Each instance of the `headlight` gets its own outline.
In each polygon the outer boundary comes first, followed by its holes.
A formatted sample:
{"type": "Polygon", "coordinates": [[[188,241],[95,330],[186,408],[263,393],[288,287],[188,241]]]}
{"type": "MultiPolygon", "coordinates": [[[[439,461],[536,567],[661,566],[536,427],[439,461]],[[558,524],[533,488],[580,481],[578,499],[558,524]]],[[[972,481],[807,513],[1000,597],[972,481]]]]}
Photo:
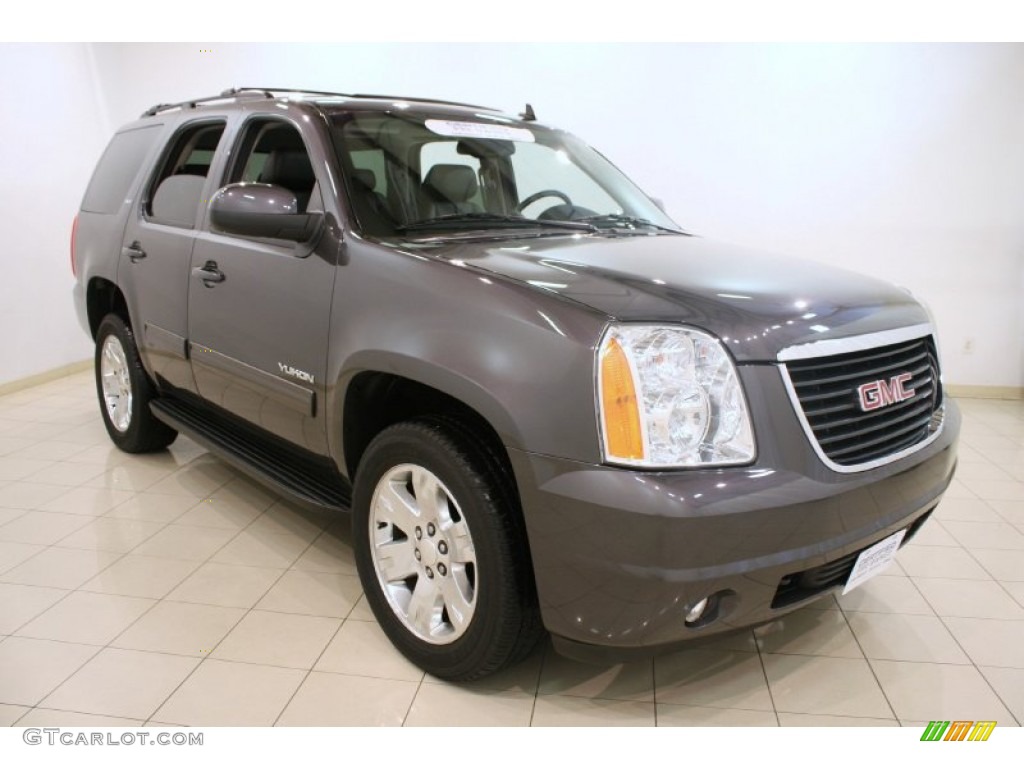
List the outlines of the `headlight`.
{"type": "Polygon", "coordinates": [[[687,328],[643,325],[611,325],[599,345],[597,383],[604,458],[607,462],[647,467],[689,467],[747,463],[755,458],[754,441],[748,410],[735,366],[720,342],[705,332],[687,328]]]}

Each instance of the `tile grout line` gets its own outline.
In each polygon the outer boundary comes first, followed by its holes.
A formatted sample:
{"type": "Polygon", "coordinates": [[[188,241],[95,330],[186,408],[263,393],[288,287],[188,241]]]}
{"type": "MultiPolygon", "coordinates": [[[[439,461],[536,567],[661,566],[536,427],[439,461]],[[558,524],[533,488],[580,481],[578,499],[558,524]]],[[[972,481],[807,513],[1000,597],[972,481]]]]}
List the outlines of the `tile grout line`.
{"type": "MultiPolygon", "coordinates": [[[[156,603],[163,602],[175,602],[167,600],[167,596],[183,582],[189,578],[196,570],[212,562],[212,558],[216,556],[219,552],[229,545],[233,541],[235,541],[242,532],[249,529],[254,522],[261,517],[276,503],[276,501],[271,503],[268,507],[264,509],[254,518],[241,528],[235,531],[234,535],[227,540],[222,546],[204,560],[199,561],[189,560],[180,562],[187,562],[194,563],[195,567],[192,572],[183,577],[181,581],[169,591],[162,598],[149,598],[155,600],[155,604],[148,609],[120,633],[112,640],[104,646],[98,646],[97,654],[108,647],[112,647],[110,644],[117,641],[115,640],[126,632],[146,615],[154,608],[156,603]]],[[[330,639],[320,653],[310,669],[304,671],[306,673],[301,682],[292,694],[288,701],[275,720],[275,724],[280,718],[285,710],[291,703],[298,691],[309,677],[314,670],[316,665],[322,657],[330,643],[334,641],[338,634],[347,622],[357,620],[350,617],[355,608],[355,604],[359,604],[357,600],[349,611],[347,616],[341,622],[330,639]]],[[[246,616],[257,610],[256,606],[287,574],[292,572],[294,564],[298,561],[299,558],[293,559],[290,565],[282,569],[281,573],[259,598],[244,611],[239,621],[229,629],[213,648],[214,651],[223,641],[237,626],[246,616]]],[[[134,552],[137,548],[164,529],[169,525],[173,524],[179,519],[197,506],[198,502],[195,506],[181,513],[178,517],[171,521],[160,521],[162,526],[159,530],[154,532],[150,537],[137,544],[133,549],[128,552],[122,553],[115,553],[121,555],[119,557],[99,572],[102,573],[113,567],[125,557],[134,552]]],[[[530,723],[532,725],[539,696],[540,683],[543,678],[544,665],[550,652],[550,648],[545,648],[544,653],[544,658],[534,686],[534,691],[533,704],[530,717],[530,723]]],[[[84,584],[88,584],[91,579],[89,579],[79,586],[67,591],[67,593],[59,598],[57,602],[42,611],[36,616],[26,622],[20,627],[18,631],[39,616],[66,600],[72,592],[84,592],[88,594],[115,594],[113,593],[92,593],[87,590],[83,589],[84,584]]],[[[149,492],[147,488],[139,491],[134,491],[130,499],[125,501],[118,505],[116,505],[102,515],[94,516],[90,516],[93,520],[97,520],[107,515],[111,511],[119,506],[129,503],[130,500],[136,498],[141,494],[149,492]]],[[[657,724],[657,702],[656,679],[656,670],[652,665],[652,691],[654,700],[655,714],[655,724],[657,724]]],[[[155,481],[152,487],[163,482],[177,471],[186,467],[193,463],[199,457],[194,457],[190,459],[177,470],[173,470],[167,475],[155,481]]],[[[763,676],[767,686],[767,678],[764,654],[759,643],[756,647],[758,652],[763,676]]],[[[199,662],[177,688],[170,695],[173,696],[185,681],[190,678],[208,657],[203,655],[199,662]]],[[[71,549],[76,549],[78,548],[61,547],[60,542],[64,540],[63,538],[54,543],[49,545],[44,545],[42,550],[35,554],[40,554],[50,548],[71,549]]],[[[971,499],[976,498],[984,503],[988,501],[977,496],[973,489],[961,483],[961,489],[966,493],[972,494],[971,499]]],[[[303,551],[303,554],[309,551],[313,545],[320,537],[324,535],[324,528],[318,533],[312,541],[308,542],[306,547],[303,551]]],[[[842,606],[838,606],[844,618],[844,620],[852,633],[852,626],[850,623],[851,613],[843,610],[842,606]]],[[[768,685],[769,695],[772,702],[772,706],[775,713],[777,722],[779,722],[779,713],[775,704],[770,685],[768,685]]],[[[63,486],[68,494],[79,488],[94,488],[94,486],[79,485],[77,486],[63,486]]],[[[925,601],[933,611],[933,615],[937,615],[946,631],[952,633],[946,625],[945,619],[934,612],[934,609],[925,597],[925,601]]],[[[59,440],[64,433],[62,432],[54,436],[43,438],[38,441],[40,443],[52,440],[59,440]]],[[[224,660],[225,662],[230,663],[253,664],[259,666],[272,666],[277,668],[277,665],[261,665],[255,662],[251,662],[224,660]]],[[[412,702],[414,703],[423,685],[426,681],[425,676],[420,678],[420,682],[416,694],[414,694],[412,702]]],[[[65,431],[69,433],[82,431],[81,428],[85,426],[85,421],[80,425],[77,424],[72,428],[65,431]]],[[[63,392],[53,392],[43,395],[39,397],[46,397],[63,396],[63,392]]],[[[965,654],[970,661],[970,665],[974,667],[984,678],[984,675],[970,657],[969,655],[965,654]]],[[[19,718],[19,721],[36,709],[41,707],[33,706],[19,718]]],[[[874,674],[874,670],[870,659],[867,658],[861,646],[861,652],[868,664],[874,674]]],[[[102,444],[97,442],[95,445],[89,445],[83,448],[83,452],[91,450],[96,447],[102,444]]],[[[289,615],[309,615],[307,614],[291,614],[287,611],[267,611],[271,613],[279,613],[289,615]]],[[[403,718],[403,724],[407,720],[412,708],[413,704],[410,704],[410,708],[407,710],[405,718],[403,718]]],[[[218,489],[223,487],[234,480],[236,478],[230,478],[220,485],[218,489]]],[[[991,464],[996,464],[995,460],[990,459],[986,456],[983,460],[991,464]]],[[[891,711],[892,709],[891,702],[888,702],[888,697],[885,693],[884,689],[882,689],[883,694],[889,704],[891,711]]],[[[887,612],[876,612],[868,611],[866,612],[852,612],[853,614],[858,613],[889,613],[887,612]]],[[[92,657],[84,662],[82,666],[89,663],[95,657],[95,653],[92,657]]],[[[182,654],[165,654],[174,656],[178,655],[190,658],[196,658],[182,654]]],[[[854,639],[860,647],[860,641],[854,632],[854,639]]],[[[969,555],[976,561],[977,559],[972,552],[968,549],[969,555]]],[[[294,671],[297,668],[291,667],[280,667],[283,669],[289,669],[294,671]]],[[[0,488],[6,487],[9,483],[0,483],[0,488]]],[[[920,595],[921,591],[915,582],[915,588],[920,595]]],[[[792,655],[802,655],[815,656],[815,654],[789,654],[792,655]]],[[[140,597],[137,595],[126,595],[122,597],[140,597]]],[[[72,536],[76,532],[70,532],[65,538],[72,536]]],[[[200,605],[211,605],[206,603],[189,603],[200,605]]],[[[982,569],[987,573],[990,571],[982,565],[982,569]]],[[[161,494],[159,495],[176,496],[178,494],[161,494]]],[[[1008,592],[1005,586],[1000,582],[1003,590],[1008,592]]],[[[198,527],[214,528],[211,526],[195,526],[198,527]]],[[[49,641],[52,642],[74,642],[72,641],[49,641]]],[[[159,706],[164,706],[169,697],[159,706]]],[[[957,544],[963,549],[967,549],[965,546],[957,544]]],[[[959,646],[959,643],[954,634],[954,639],[959,646]]],[[[16,568],[21,564],[17,564],[11,567],[16,568]]],[[[583,698],[601,698],[599,697],[580,697],[583,698]]],[[[1012,600],[1016,600],[1012,594],[1010,596],[1012,600]]],[[[251,567],[267,567],[265,566],[248,566],[251,567]]],[[[993,577],[993,581],[1001,581],[993,577]]],[[[179,601],[178,602],[187,603],[190,601],[179,601]]],[[[72,676],[77,673],[77,670],[70,675],[72,676]]],[[[8,569],[3,572],[6,573],[12,569],[8,569]]],[[[877,674],[875,676],[876,682],[878,682],[877,674]]],[[[31,510],[34,511],[48,511],[46,510],[31,510]]],[[[17,585],[20,586],[34,586],[32,585],[17,585]]],[[[996,697],[1001,701],[997,692],[996,697]]],[[[1022,528],[1020,526],[1016,526],[1018,530],[1022,528]]],[[[96,578],[99,574],[95,574],[97,575],[90,578],[96,578]]],[[[86,713],[89,714],[95,714],[99,715],[99,713],[86,713]]],[[[119,489],[106,489],[116,491],[119,489]]],[[[1018,440],[1018,446],[1022,443],[1018,440]]],[[[242,477],[242,475],[236,475],[236,477],[242,477]]],[[[942,663],[940,662],[928,662],[931,663],[942,663]]],[[[61,683],[57,686],[63,685],[65,683],[61,683]]],[[[114,717],[109,715],[104,715],[108,717],[114,717]]],[[[1009,521],[1004,519],[1005,522],[1009,523],[1009,521]]],[[[162,652],[151,652],[154,653],[164,653],[162,652]]],[[[965,665],[954,665],[957,666],[967,666],[965,665]]],[[[389,678],[378,678],[381,679],[391,679],[389,678]]],[[[204,452],[201,456],[206,456],[204,452]]],[[[954,536],[954,540],[959,541],[954,536]]],[[[36,555],[31,555],[28,559],[36,555]]],[[[160,711],[158,706],[156,711],[160,711]]],[[[901,722],[897,717],[897,722],[901,722]]],[[[898,615],[907,615],[905,614],[895,614],[898,615]]],[[[1014,666],[1009,668],[1016,669],[1014,666]]],[[[23,481],[14,481],[18,483],[23,481]]],[[[20,519],[20,516],[14,519],[20,519]]],[[[105,550],[96,550],[100,552],[105,550]]],[[[988,683],[991,689],[991,683],[988,683]]],[[[304,555],[299,555],[300,558],[304,555]]],[[[223,606],[215,606],[218,607],[225,607],[223,606]]],[[[149,723],[149,720],[144,721],[149,723]]],[[[102,490],[97,488],[95,490],[102,490]]],[[[34,445],[38,443],[32,443],[34,445]]]]}
{"type": "Polygon", "coordinates": [[[759,638],[754,633],[751,629],[750,634],[753,639],[761,668],[762,674],[772,707],[772,711],[775,716],[777,727],[782,727],[780,715],[775,702],[770,682],[768,678],[764,656],[759,638]]]}
{"type": "Polygon", "coordinates": [[[651,659],[651,686],[653,705],[654,727],[659,727],[659,714],[657,694],[657,673],[656,675],[657,655],[651,659]]]}
{"type": "Polygon", "coordinates": [[[37,708],[41,703],[58,689],[66,683],[86,665],[92,661],[103,649],[100,647],[96,647],[96,651],[87,658],[83,660],[81,664],[77,666],[63,679],[46,693],[38,699],[36,703],[30,706],[29,710],[18,719],[19,721],[37,708]]]}
{"type": "Polygon", "coordinates": [[[1003,698],[995,688],[967,650],[961,643],[955,632],[949,626],[946,622],[946,618],[972,618],[970,617],[947,617],[937,614],[937,618],[964,654],[971,661],[971,666],[983,680],[988,688],[991,692],[1019,726],[1021,723],[1003,698]]]}
{"type": "MultiPolygon", "coordinates": [[[[837,598],[836,603],[843,618],[845,623],[873,677],[879,690],[882,694],[892,714],[892,718],[902,725],[902,722],[897,714],[890,698],[880,680],[872,662],[865,651],[842,605],[837,598]]],[[[913,586],[917,589],[916,585],[913,586]]]]}
{"type": "MultiPolygon", "coordinates": [[[[282,569],[282,572],[274,582],[268,586],[256,601],[247,609],[244,612],[239,618],[224,634],[213,646],[208,654],[199,657],[200,661],[195,666],[163,700],[159,703],[146,719],[147,722],[154,717],[159,710],[174,696],[197,671],[202,667],[204,662],[211,657],[213,653],[226,638],[244,621],[246,617],[250,615],[255,608],[255,605],[267,595],[273,588],[284,576],[288,571],[287,567],[286,569],[282,569]]],[[[206,560],[202,561],[200,565],[195,570],[202,566],[212,562],[212,558],[226,547],[253,524],[260,517],[267,512],[265,511],[274,505],[275,502],[271,502],[261,513],[236,533],[236,535],[227,540],[224,544],[209,555],[206,560]]],[[[319,537],[314,537],[314,539],[308,542],[306,548],[291,562],[293,563],[312,546],[312,543],[319,537]]],[[[119,637],[129,630],[130,626],[117,636],[119,637]]],[[[219,486],[220,487],[226,485],[230,480],[219,486]]],[[[162,598],[161,601],[157,601],[162,603],[162,598]]],[[[278,717],[280,717],[279,713],[278,717]]]]}
{"type": "Polygon", "coordinates": [[[549,656],[553,651],[553,646],[545,639],[545,643],[538,671],[537,679],[534,685],[533,698],[529,721],[527,727],[534,728],[534,722],[539,695],[540,687],[548,661],[549,656]]]}
{"type": "MultiPolygon", "coordinates": [[[[160,653],[163,652],[143,651],[138,651],[138,649],[128,649],[118,648],[112,645],[113,643],[133,626],[140,621],[147,615],[156,608],[157,605],[162,602],[166,598],[166,594],[163,598],[156,599],[150,598],[142,598],[145,599],[152,599],[154,600],[153,604],[136,619],[121,631],[116,634],[112,639],[102,646],[97,646],[97,651],[78,667],[66,678],[57,686],[51,690],[39,700],[41,702],[58,688],[63,685],[74,675],[106,649],[117,650],[135,650],[139,652],[160,653]]],[[[275,497],[275,501],[273,501],[264,508],[259,515],[237,532],[236,535],[230,538],[220,547],[213,552],[203,561],[198,561],[199,563],[193,571],[193,572],[203,565],[211,561],[212,556],[213,557],[225,547],[237,538],[237,536],[249,527],[271,507],[277,500],[275,497]]],[[[80,590],[82,586],[87,583],[93,578],[122,560],[124,557],[133,552],[144,543],[153,537],[151,536],[144,541],[139,543],[131,550],[124,553],[120,553],[119,557],[98,573],[82,582],[79,586],[69,590],[68,594],[61,598],[58,603],[62,602],[67,599],[71,594],[80,590]]],[[[163,700],[159,704],[148,717],[142,719],[147,722],[167,701],[195,672],[202,664],[204,657],[199,657],[200,661],[169,695],[163,700]]],[[[229,633],[252,611],[252,607],[250,607],[228,631],[211,650],[214,650],[229,633]]],[[[282,573],[274,583],[270,585],[264,593],[258,598],[257,602],[264,597],[269,590],[284,576],[288,569],[282,569],[282,573]]],[[[171,470],[170,472],[154,481],[149,487],[158,483],[172,475],[179,470],[171,470]]],[[[212,493],[222,488],[236,478],[230,477],[209,493],[212,493]]],[[[145,489],[134,490],[133,498],[146,491],[145,489]]],[[[184,511],[180,517],[192,509],[199,505],[202,499],[198,499],[195,505],[188,510],[184,511]]],[[[165,654],[183,658],[195,658],[197,657],[175,654],[165,654]]],[[[192,463],[196,459],[194,458],[183,465],[178,469],[182,469],[192,463]]],[[[307,546],[299,556],[300,558],[312,544],[311,540],[307,545],[307,546]]],[[[172,523],[165,523],[160,530],[161,531],[167,528],[172,523]]],[[[103,593],[94,593],[84,592],[87,594],[105,594],[103,593]]],[[[56,545],[49,545],[46,549],[52,548],[56,545]]],[[[177,496],[176,494],[164,494],[162,495],[177,496]]],[[[122,503],[126,504],[132,499],[129,499],[122,503]]],[[[50,609],[48,608],[39,614],[40,615],[50,609]]],[[[183,581],[189,577],[187,576],[181,580],[183,581]]],[[[28,638],[31,639],[43,639],[41,638],[28,638]]],[[[168,593],[177,587],[173,587],[168,593]]],[[[155,536],[158,531],[151,535],[155,536]]],[[[33,710],[37,707],[33,705],[33,710]]],[[[197,561],[188,561],[192,563],[197,561]]],[[[77,486],[80,487],[88,487],[86,486],[77,486]]],[[[138,718],[130,718],[134,720],[138,718]]],[[[319,537],[319,534],[314,540],[319,537]]],[[[32,619],[38,618],[38,616],[32,619]]],[[[22,628],[26,625],[22,625],[22,628]]]]}
{"type": "MultiPolygon", "coordinates": [[[[988,567],[977,558],[972,549],[964,545],[960,546],[974,562],[984,571],[989,575],[990,579],[994,581],[1002,586],[1002,580],[996,577],[988,567]]],[[[981,499],[982,503],[1000,517],[1005,523],[1010,524],[1002,514],[989,503],[989,500],[981,499]]],[[[1013,594],[1003,587],[1012,600],[1019,603],[1013,594]]],[[[1016,551],[1014,550],[995,550],[998,551],[1016,551]]],[[[988,547],[981,547],[981,549],[992,549],[988,547]]],[[[1024,552],[1021,552],[1021,557],[1024,557],[1024,552]]]]}
{"type": "MultiPolygon", "coordinates": [[[[309,678],[322,658],[327,649],[335,639],[349,620],[352,612],[358,603],[358,598],[353,604],[347,615],[342,620],[338,627],[332,635],[304,675],[302,679],[288,698],[274,719],[270,727],[277,727],[279,721],[298,693],[309,678]]],[[[403,717],[403,724],[404,726],[405,717],[403,717]]],[[[415,694],[412,700],[415,701],[415,694]]],[[[409,703],[411,708],[412,702],[409,703]]]]}
{"type": "MultiPolygon", "coordinates": [[[[54,712],[62,712],[107,718],[133,720],[137,720],[144,726],[146,722],[144,719],[136,718],[124,717],[93,712],[88,712],[72,709],[60,709],[49,707],[32,706],[14,723],[11,724],[14,726],[33,712],[37,710],[46,710],[54,712]]],[[[108,726],[112,728],[118,726],[108,726]]],[[[25,705],[15,705],[18,706],[27,706],[25,705]]]]}
{"type": "Polygon", "coordinates": [[[400,727],[406,727],[406,723],[418,696],[423,687],[426,675],[423,674],[417,684],[416,690],[410,701],[402,720],[400,727]]]}
{"type": "Polygon", "coordinates": [[[929,601],[927,597],[920,589],[914,580],[910,577],[910,582],[916,591],[929,606],[944,628],[950,635],[954,641],[971,663],[970,665],[975,671],[984,681],[989,690],[1015,720],[1017,719],[987,678],[978,667],[976,662],[961,644],[955,634],[946,623],[945,618],[961,618],[959,617],[945,617],[938,612],[934,605],[929,601]]]}

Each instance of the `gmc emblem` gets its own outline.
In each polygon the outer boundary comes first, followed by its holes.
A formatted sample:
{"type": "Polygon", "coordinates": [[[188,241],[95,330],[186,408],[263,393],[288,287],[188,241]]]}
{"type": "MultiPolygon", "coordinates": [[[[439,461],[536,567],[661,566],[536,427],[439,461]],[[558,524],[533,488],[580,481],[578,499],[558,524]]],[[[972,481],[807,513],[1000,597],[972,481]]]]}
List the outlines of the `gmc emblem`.
{"type": "Polygon", "coordinates": [[[858,387],[859,404],[862,411],[867,412],[879,409],[897,403],[902,402],[914,396],[916,390],[906,386],[913,376],[909,373],[903,373],[886,380],[878,380],[863,384],[858,387]]]}

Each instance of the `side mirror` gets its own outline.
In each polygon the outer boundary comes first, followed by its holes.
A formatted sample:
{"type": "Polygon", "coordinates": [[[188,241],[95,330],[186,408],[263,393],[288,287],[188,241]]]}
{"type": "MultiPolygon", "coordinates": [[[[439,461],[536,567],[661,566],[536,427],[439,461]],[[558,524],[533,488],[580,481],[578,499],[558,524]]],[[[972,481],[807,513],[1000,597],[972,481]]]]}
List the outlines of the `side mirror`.
{"type": "Polygon", "coordinates": [[[299,213],[296,195],[282,186],[259,183],[235,183],[225,186],[216,192],[210,202],[210,222],[213,229],[225,233],[245,236],[273,238],[299,242],[309,242],[318,234],[323,220],[323,213],[299,213]]]}
{"type": "Polygon", "coordinates": [[[664,202],[661,198],[651,197],[651,200],[663,213],[667,213],[664,202]]]}

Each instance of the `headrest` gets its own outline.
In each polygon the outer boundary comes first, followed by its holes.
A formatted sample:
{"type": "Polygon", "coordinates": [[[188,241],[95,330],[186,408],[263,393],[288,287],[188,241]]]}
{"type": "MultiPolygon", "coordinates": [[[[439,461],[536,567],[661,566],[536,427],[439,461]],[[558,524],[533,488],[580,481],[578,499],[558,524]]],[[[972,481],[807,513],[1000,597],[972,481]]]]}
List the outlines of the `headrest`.
{"type": "Polygon", "coordinates": [[[303,150],[274,150],[268,156],[259,177],[260,182],[282,186],[294,192],[310,191],[316,182],[314,173],[307,153],[303,150]]]}
{"type": "Polygon", "coordinates": [[[451,203],[462,203],[467,201],[477,193],[478,186],[475,169],[467,165],[455,164],[438,164],[431,168],[424,182],[426,186],[451,203]]]}
{"type": "Polygon", "coordinates": [[[355,183],[371,191],[375,190],[377,181],[375,171],[368,169],[355,169],[352,175],[355,183]]]}

